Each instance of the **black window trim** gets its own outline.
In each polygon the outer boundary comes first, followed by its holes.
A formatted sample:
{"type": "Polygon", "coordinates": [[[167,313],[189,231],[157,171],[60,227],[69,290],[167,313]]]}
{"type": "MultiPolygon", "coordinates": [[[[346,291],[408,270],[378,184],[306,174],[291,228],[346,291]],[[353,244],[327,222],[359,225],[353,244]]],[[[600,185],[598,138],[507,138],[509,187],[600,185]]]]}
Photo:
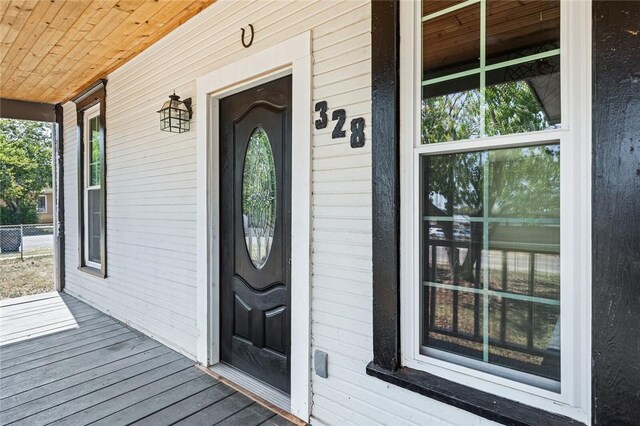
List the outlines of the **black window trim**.
{"type": "Polygon", "coordinates": [[[107,278],[107,255],[106,246],[107,242],[106,223],[106,195],[107,191],[106,172],[107,165],[106,160],[106,86],[107,80],[102,79],[95,83],[72,100],[76,105],[77,119],[77,185],[78,207],[78,269],[100,278],[107,278]],[[100,222],[101,240],[100,247],[101,261],[99,269],[86,264],[84,255],[85,249],[85,239],[84,235],[85,219],[84,211],[85,149],[84,122],[85,112],[90,108],[99,104],[100,119],[100,150],[101,166],[100,210],[101,216],[100,222]]]}
{"type": "Polygon", "coordinates": [[[373,320],[373,359],[366,368],[367,374],[382,380],[497,422],[516,425],[577,425],[582,423],[576,420],[481,391],[426,372],[401,366],[400,346],[400,140],[400,74],[400,10],[399,0],[379,0],[371,2],[372,22],[372,124],[372,163],[373,320]]]}

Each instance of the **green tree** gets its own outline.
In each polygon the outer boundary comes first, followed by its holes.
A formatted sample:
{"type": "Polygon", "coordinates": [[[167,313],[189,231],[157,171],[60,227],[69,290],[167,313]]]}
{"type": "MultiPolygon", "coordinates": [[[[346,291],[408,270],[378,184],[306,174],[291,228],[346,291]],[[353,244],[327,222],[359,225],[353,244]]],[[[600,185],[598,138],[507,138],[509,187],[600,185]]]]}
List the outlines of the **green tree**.
{"type": "Polygon", "coordinates": [[[51,127],[46,123],[18,120],[0,119],[0,199],[3,204],[0,208],[0,224],[37,223],[36,204],[39,193],[52,186],[52,168],[51,127]]]}

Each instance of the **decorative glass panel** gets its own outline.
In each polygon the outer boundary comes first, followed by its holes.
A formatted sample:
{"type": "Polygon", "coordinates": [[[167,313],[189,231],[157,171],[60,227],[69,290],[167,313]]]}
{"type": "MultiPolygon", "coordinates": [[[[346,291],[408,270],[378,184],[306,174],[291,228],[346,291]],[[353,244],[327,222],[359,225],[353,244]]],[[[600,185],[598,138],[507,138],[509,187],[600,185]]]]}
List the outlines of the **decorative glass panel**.
{"type": "Polygon", "coordinates": [[[422,32],[422,144],[434,143],[538,131],[560,127],[561,119],[560,84],[560,0],[532,1],[510,0],[479,0],[475,3],[462,7],[460,2],[441,2],[423,3],[422,32]]]}
{"type": "Polygon", "coordinates": [[[559,391],[560,366],[560,144],[545,145],[426,156],[421,157],[423,231],[422,236],[422,304],[423,320],[422,351],[428,355],[448,359],[454,354],[461,365],[473,360],[471,367],[512,378],[513,374],[492,366],[501,366],[527,374],[516,379],[529,383],[535,382],[552,390],[559,391]],[[542,385],[530,377],[547,379],[542,385]]]}
{"type": "Polygon", "coordinates": [[[272,247],[276,220],[276,169],[269,139],[265,131],[261,128],[256,128],[252,134],[248,144],[244,164],[242,187],[242,208],[245,242],[249,256],[254,266],[259,269],[265,265],[272,247]]]}

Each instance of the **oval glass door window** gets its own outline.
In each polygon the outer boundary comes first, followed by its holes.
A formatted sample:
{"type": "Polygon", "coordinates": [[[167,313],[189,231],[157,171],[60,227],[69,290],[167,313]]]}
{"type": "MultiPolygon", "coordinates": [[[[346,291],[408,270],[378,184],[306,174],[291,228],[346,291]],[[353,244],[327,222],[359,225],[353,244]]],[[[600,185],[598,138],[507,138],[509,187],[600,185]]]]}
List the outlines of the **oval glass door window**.
{"type": "Polygon", "coordinates": [[[265,264],[269,256],[273,242],[276,219],[276,173],[274,159],[268,136],[262,128],[258,127],[253,132],[249,141],[244,162],[242,189],[242,210],[245,241],[249,257],[256,268],[261,269],[265,264]]]}

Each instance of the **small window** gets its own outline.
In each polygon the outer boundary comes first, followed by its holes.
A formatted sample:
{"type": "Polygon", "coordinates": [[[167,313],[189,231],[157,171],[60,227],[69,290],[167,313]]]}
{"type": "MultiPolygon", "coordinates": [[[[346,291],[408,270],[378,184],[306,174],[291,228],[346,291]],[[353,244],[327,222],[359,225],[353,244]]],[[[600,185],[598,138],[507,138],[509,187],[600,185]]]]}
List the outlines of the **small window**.
{"type": "Polygon", "coordinates": [[[46,195],[39,195],[37,201],[37,213],[47,213],[47,202],[46,195]]]}
{"type": "Polygon", "coordinates": [[[106,138],[105,117],[105,82],[101,81],[75,101],[78,115],[78,194],[79,238],[79,268],[94,275],[106,278],[106,202],[105,161],[105,142],[106,138]]]}
{"type": "Polygon", "coordinates": [[[84,151],[85,157],[84,202],[84,225],[85,223],[84,236],[84,261],[88,265],[99,269],[102,262],[100,246],[102,237],[101,230],[101,200],[102,176],[101,171],[102,167],[101,148],[100,121],[99,108],[95,108],[85,114],[85,147],[84,151]]]}

